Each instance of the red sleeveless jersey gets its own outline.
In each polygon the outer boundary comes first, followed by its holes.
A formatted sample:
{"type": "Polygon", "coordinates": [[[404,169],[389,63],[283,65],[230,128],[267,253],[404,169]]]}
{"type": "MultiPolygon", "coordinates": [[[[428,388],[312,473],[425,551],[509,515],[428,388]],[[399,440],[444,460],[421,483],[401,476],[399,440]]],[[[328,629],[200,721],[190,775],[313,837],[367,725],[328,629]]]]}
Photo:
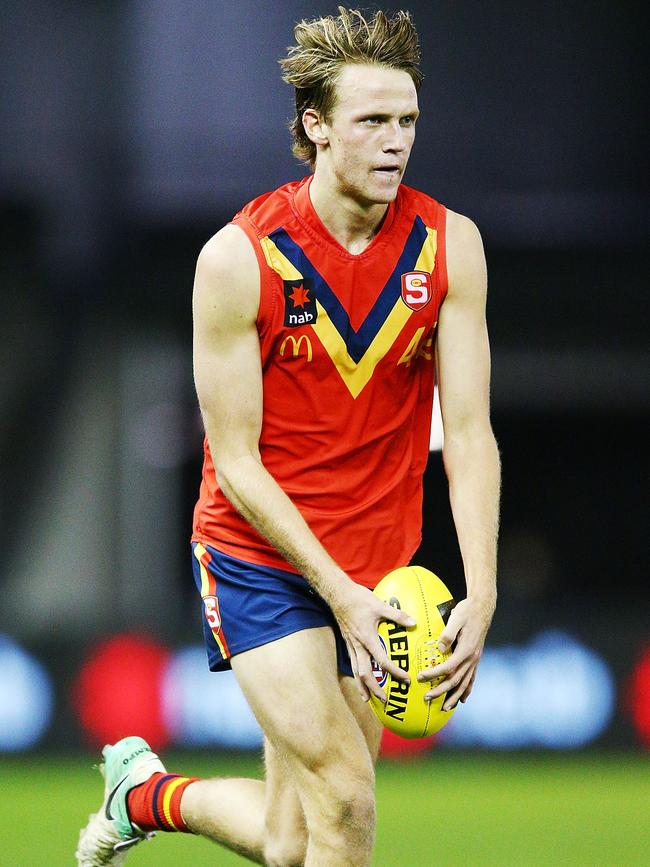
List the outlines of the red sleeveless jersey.
{"type": "MultiPolygon", "coordinates": [[[[258,326],[263,370],[263,421],[259,446],[263,465],[292,500],[330,555],[356,581],[372,588],[389,571],[409,562],[421,540],[422,476],[427,463],[434,383],[434,340],[439,307],[447,291],[445,248],[446,209],[428,196],[401,185],[378,233],[362,254],[352,255],[331,236],[315,212],[309,197],[310,178],[285,185],[250,202],[232,221],[246,233],[257,254],[261,278],[258,326]]],[[[241,517],[219,489],[207,438],[202,483],[194,515],[193,538],[244,561],[295,571],[292,566],[241,517]]]]}

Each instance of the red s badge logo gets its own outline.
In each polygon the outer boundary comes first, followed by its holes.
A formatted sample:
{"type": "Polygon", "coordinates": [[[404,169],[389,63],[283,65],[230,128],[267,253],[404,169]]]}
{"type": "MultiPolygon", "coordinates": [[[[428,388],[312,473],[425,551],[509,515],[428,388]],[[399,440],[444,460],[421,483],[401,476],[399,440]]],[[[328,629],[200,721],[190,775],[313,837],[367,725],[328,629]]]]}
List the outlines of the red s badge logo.
{"type": "Polygon", "coordinates": [[[408,307],[414,311],[418,311],[425,307],[431,299],[432,295],[431,274],[427,272],[419,271],[412,271],[401,275],[401,295],[404,302],[408,307]]]}
{"type": "Polygon", "coordinates": [[[203,599],[205,614],[206,619],[213,632],[218,633],[221,627],[221,619],[218,598],[215,596],[205,596],[203,599]]]}

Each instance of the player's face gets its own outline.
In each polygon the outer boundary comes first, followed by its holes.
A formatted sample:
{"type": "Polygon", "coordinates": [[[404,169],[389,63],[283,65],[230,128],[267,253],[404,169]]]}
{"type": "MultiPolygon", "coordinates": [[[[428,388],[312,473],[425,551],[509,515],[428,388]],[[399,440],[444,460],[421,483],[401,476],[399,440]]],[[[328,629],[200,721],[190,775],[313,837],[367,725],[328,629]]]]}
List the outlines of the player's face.
{"type": "Polygon", "coordinates": [[[415,123],[419,113],[416,88],[410,75],[404,71],[368,65],[346,65],[341,70],[336,86],[336,104],[326,125],[328,145],[322,156],[327,159],[340,191],[366,205],[391,202],[395,197],[409,158],[415,135],[415,123]]]}

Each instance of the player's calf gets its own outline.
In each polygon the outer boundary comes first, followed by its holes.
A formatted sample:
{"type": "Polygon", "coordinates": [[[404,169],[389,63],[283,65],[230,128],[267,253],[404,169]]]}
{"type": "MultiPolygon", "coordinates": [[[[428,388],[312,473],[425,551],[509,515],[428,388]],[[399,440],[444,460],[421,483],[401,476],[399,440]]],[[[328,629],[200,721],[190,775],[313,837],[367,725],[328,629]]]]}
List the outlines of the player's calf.
{"type": "Polygon", "coordinates": [[[308,836],[303,808],[287,764],[278,754],[269,741],[265,739],[264,755],[265,759],[265,779],[264,840],[263,853],[264,863],[273,867],[300,865],[305,863],[308,836]]]}

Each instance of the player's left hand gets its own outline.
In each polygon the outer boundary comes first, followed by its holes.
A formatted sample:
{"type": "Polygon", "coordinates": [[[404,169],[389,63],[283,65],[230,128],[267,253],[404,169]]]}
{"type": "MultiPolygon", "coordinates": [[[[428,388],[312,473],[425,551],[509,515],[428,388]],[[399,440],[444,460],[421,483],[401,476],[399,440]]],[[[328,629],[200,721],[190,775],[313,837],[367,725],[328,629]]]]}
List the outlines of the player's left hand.
{"type": "Polygon", "coordinates": [[[455,643],[452,655],[445,661],[426,669],[417,675],[420,682],[440,679],[425,696],[425,700],[434,699],[447,692],[447,696],[442,710],[452,710],[459,701],[465,702],[472,691],[477,668],[483,649],[486,635],[490,625],[494,611],[494,603],[468,597],[457,604],[452,611],[447,624],[436,643],[441,652],[445,652],[455,643]]]}

